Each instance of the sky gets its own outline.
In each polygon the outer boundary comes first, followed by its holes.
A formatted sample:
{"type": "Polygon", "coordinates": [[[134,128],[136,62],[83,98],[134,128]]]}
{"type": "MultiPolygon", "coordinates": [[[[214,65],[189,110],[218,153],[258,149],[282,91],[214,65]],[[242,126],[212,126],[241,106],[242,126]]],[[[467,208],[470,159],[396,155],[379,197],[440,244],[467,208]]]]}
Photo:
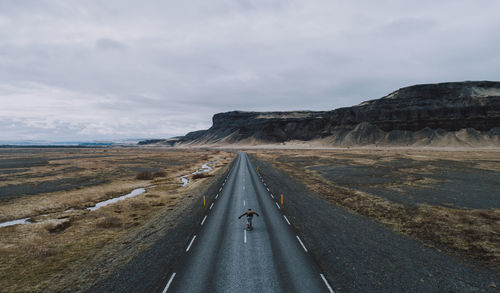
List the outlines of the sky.
{"type": "Polygon", "coordinates": [[[165,138],[211,127],[212,114],[235,110],[256,111],[329,110],[358,104],[363,101],[382,97],[399,88],[416,84],[472,80],[500,80],[500,1],[355,0],[351,1],[239,0],[134,1],[116,0],[0,0],[0,141],[44,140],[49,141],[85,141],[136,138],[165,138]]]}

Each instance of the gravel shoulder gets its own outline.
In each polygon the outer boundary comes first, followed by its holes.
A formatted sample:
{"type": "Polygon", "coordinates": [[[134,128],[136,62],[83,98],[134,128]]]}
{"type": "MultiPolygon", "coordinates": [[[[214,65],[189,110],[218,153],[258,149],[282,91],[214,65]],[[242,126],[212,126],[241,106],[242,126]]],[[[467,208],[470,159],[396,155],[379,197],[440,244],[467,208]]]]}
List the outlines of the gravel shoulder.
{"type": "Polygon", "coordinates": [[[302,235],[317,261],[325,272],[336,292],[496,292],[498,284],[494,282],[500,278],[500,271],[487,268],[480,263],[464,257],[451,256],[435,248],[428,247],[419,241],[393,231],[388,228],[365,217],[347,211],[325,200],[271,165],[252,156],[252,163],[256,166],[274,194],[283,194],[285,199],[285,211],[292,223],[302,235]]]}

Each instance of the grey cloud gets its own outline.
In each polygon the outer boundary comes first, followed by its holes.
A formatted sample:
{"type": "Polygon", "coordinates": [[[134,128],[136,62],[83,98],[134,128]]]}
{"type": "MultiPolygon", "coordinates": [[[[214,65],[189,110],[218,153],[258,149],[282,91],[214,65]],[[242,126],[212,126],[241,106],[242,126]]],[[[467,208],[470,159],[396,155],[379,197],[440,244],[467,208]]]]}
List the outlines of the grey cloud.
{"type": "Polygon", "coordinates": [[[21,1],[0,2],[0,104],[9,106],[0,110],[0,133],[4,136],[30,136],[26,133],[59,140],[76,134],[85,137],[161,137],[180,134],[210,125],[212,113],[236,109],[245,110],[291,110],[301,109],[324,110],[357,104],[364,100],[381,97],[398,88],[418,83],[481,79],[499,80],[500,69],[500,41],[496,36],[500,21],[496,14],[500,7],[496,1],[483,1],[482,5],[469,1],[325,1],[125,1],[120,0],[100,1],[21,1]],[[17,132],[7,126],[16,124],[17,132]]]}
{"type": "Polygon", "coordinates": [[[431,29],[436,28],[437,25],[435,21],[428,19],[422,19],[410,17],[410,18],[399,19],[391,22],[381,27],[382,33],[395,34],[401,37],[410,36],[414,34],[425,33],[430,31],[431,29]]]}
{"type": "Polygon", "coordinates": [[[126,48],[127,47],[123,44],[115,40],[108,38],[101,38],[96,41],[96,48],[99,50],[122,50],[126,48]]]}

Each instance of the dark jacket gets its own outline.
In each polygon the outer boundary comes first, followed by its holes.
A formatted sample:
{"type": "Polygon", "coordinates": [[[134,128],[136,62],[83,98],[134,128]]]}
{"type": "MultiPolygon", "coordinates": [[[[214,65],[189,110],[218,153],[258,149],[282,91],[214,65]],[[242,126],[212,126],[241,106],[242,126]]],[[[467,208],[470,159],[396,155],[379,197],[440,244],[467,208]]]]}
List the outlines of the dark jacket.
{"type": "Polygon", "coordinates": [[[252,211],[248,211],[244,213],[238,217],[238,219],[245,215],[248,217],[253,217],[253,215],[261,216],[256,212],[252,211]]]}

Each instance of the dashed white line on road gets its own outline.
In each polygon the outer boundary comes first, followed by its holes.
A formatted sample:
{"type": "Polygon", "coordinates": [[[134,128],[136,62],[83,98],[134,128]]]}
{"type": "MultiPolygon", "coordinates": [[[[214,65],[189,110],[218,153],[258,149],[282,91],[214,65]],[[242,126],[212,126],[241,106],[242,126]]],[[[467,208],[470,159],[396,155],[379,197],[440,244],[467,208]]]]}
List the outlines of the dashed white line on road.
{"type": "Polygon", "coordinates": [[[247,201],[243,200],[243,206],[246,206],[246,202],[247,201]]]}
{"type": "Polygon", "coordinates": [[[245,186],[243,186],[243,190],[245,190],[245,186]]]}
{"type": "Polygon", "coordinates": [[[176,274],[175,271],[170,278],[166,286],[162,292],[162,293],[166,293],[174,278],[176,274]]]}
{"type": "Polygon", "coordinates": [[[278,203],[275,202],[275,203],[280,210],[281,208],[278,203]]]}
{"type": "Polygon", "coordinates": [[[186,250],[186,252],[188,252],[192,245],[196,237],[196,235],[194,235],[191,241],[186,250]]]}
{"type": "Polygon", "coordinates": [[[247,242],[246,229],[245,231],[244,229],[244,243],[248,243],[247,242]]]}
{"type": "Polygon", "coordinates": [[[289,221],[285,215],[283,215],[283,216],[288,224],[289,225],[291,225],[289,221]]]}
{"type": "Polygon", "coordinates": [[[205,216],[202,221],[201,224],[202,226],[207,218],[207,216],[205,216]]]}
{"type": "Polygon", "coordinates": [[[299,237],[300,236],[296,236],[296,237],[302,246],[306,253],[307,252],[308,252],[307,248],[305,246],[299,237]]]}
{"type": "Polygon", "coordinates": [[[270,195],[274,200],[274,197],[272,193],[270,195]]]}
{"type": "Polygon", "coordinates": [[[219,193],[222,189],[222,186],[219,190],[219,193]]]}
{"type": "Polygon", "coordinates": [[[215,197],[215,199],[217,199],[219,195],[218,193],[215,197]]]}
{"type": "Polygon", "coordinates": [[[266,188],[268,192],[269,190],[270,192],[269,188],[266,188]]]}
{"type": "Polygon", "coordinates": [[[326,279],[323,274],[320,274],[320,275],[328,289],[329,289],[330,293],[334,293],[333,289],[332,288],[326,279]]]}
{"type": "Polygon", "coordinates": [[[209,209],[211,210],[214,204],[215,203],[212,203],[209,209]]]}

